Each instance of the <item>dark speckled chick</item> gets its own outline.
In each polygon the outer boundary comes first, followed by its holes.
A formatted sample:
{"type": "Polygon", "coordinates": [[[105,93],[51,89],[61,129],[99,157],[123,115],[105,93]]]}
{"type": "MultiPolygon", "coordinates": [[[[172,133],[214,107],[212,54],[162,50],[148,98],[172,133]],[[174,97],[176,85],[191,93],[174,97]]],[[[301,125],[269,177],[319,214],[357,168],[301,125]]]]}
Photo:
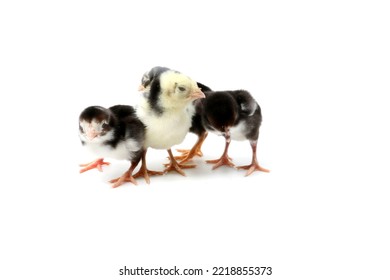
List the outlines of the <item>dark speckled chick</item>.
{"type": "Polygon", "coordinates": [[[223,91],[209,92],[207,96],[203,101],[203,111],[202,118],[204,127],[208,131],[225,137],[225,149],[222,155],[219,159],[206,161],[214,164],[213,169],[217,168],[223,165],[234,166],[228,155],[228,150],[231,139],[240,141],[249,140],[252,150],[252,161],[250,165],[236,167],[239,169],[243,169],[247,170],[246,177],[256,171],[270,172],[258,164],[256,153],[259,130],[262,120],[261,110],[258,104],[248,91],[242,90],[236,90],[234,91],[223,91]]]}

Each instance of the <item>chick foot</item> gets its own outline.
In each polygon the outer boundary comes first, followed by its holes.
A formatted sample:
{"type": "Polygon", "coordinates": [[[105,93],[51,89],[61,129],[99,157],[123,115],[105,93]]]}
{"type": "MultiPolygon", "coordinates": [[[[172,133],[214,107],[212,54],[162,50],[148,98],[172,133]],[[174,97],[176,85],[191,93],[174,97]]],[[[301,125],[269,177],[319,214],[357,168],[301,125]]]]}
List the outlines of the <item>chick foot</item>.
{"type": "Polygon", "coordinates": [[[176,149],[177,153],[178,152],[182,154],[178,156],[175,156],[175,160],[177,160],[181,162],[179,163],[184,163],[189,161],[193,159],[196,156],[202,157],[203,155],[202,151],[199,149],[194,149],[195,145],[191,150],[185,149],[176,149]]]}
{"type": "Polygon", "coordinates": [[[179,163],[181,164],[187,162],[191,160],[196,156],[202,157],[203,155],[202,151],[201,150],[202,145],[208,134],[206,131],[205,133],[201,134],[198,139],[194,146],[193,146],[191,150],[182,149],[178,149],[176,150],[182,154],[180,156],[176,156],[175,159],[180,161],[179,163]]]}
{"type": "Polygon", "coordinates": [[[184,171],[181,169],[187,169],[196,167],[196,165],[186,165],[179,163],[175,160],[175,158],[172,153],[171,149],[169,149],[167,150],[170,158],[170,163],[166,164],[165,163],[166,168],[164,171],[164,173],[166,173],[170,171],[175,171],[182,175],[182,176],[186,176],[184,171]]]}
{"type": "Polygon", "coordinates": [[[160,175],[164,175],[165,173],[166,172],[157,171],[153,171],[146,168],[146,167],[144,168],[141,166],[140,170],[133,176],[134,178],[143,177],[148,185],[149,183],[150,185],[150,176],[160,175]]]}
{"type": "Polygon", "coordinates": [[[137,173],[134,175],[133,176],[134,178],[143,177],[148,185],[149,183],[150,185],[150,176],[159,175],[163,175],[166,173],[158,171],[154,171],[147,169],[146,164],[146,150],[145,150],[142,155],[142,161],[141,166],[137,173]]]}
{"type": "Polygon", "coordinates": [[[241,166],[237,167],[237,169],[241,169],[248,170],[245,176],[249,176],[250,175],[255,171],[269,172],[271,171],[267,169],[262,167],[258,164],[256,153],[257,149],[257,140],[253,140],[255,141],[250,141],[250,143],[252,150],[252,163],[249,165],[241,166]]]}
{"type": "Polygon", "coordinates": [[[213,170],[221,166],[227,165],[225,166],[235,167],[234,163],[231,161],[232,159],[226,155],[225,154],[221,156],[221,158],[214,160],[207,160],[206,163],[213,164],[215,165],[212,167],[212,171],[213,170]]]}
{"type": "Polygon", "coordinates": [[[225,139],[225,147],[224,151],[222,155],[219,159],[213,160],[207,160],[206,163],[214,164],[214,167],[213,165],[212,170],[224,165],[228,166],[233,167],[235,166],[232,161],[232,157],[231,159],[228,155],[228,151],[231,140],[230,139],[230,134],[228,129],[226,130],[225,139]]]}
{"type": "Polygon", "coordinates": [[[124,183],[125,182],[129,182],[135,184],[133,185],[137,185],[137,183],[135,179],[132,175],[132,170],[127,170],[122,176],[115,179],[110,180],[109,182],[114,184],[111,186],[114,188],[118,187],[124,183]]]}
{"type": "Polygon", "coordinates": [[[100,158],[92,162],[85,164],[80,164],[80,167],[85,167],[80,170],[80,173],[82,173],[95,168],[99,170],[101,172],[103,171],[102,168],[103,165],[110,165],[110,163],[108,162],[104,162],[104,159],[102,158],[100,158]]]}
{"type": "Polygon", "coordinates": [[[255,171],[269,172],[271,171],[267,169],[262,167],[256,162],[252,162],[250,165],[240,166],[237,167],[237,169],[239,169],[248,170],[245,175],[245,176],[249,176],[250,175],[255,171]]]}

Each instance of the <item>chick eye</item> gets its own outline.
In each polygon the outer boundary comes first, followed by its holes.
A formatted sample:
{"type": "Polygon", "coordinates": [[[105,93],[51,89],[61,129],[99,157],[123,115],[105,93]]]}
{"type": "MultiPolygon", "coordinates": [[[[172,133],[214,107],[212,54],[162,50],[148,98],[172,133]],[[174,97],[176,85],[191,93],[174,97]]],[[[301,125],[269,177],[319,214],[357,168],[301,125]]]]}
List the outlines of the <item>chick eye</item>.
{"type": "Polygon", "coordinates": [[[178,89],[181,91],[185,91],[185,87],[179,86],[178,85],[178,89]]]}
{"type": "Polygon", "coordinates": [[[108,123],[104,122],[103,121],[102,128],[103,130],[107,130],[109,127],[108,123]]]}

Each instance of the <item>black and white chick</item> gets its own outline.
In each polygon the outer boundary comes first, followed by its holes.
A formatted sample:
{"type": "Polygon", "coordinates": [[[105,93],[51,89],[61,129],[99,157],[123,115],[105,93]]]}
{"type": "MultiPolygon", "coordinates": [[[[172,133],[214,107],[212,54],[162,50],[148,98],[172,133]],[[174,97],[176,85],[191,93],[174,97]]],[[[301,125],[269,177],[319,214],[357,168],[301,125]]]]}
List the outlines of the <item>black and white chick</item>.
{"type": "MultiPolygon", "coordinates": [[[[193,157],[198,156],[203,156],[201,149],[202,145],[208,134],[202,123],[203,102],[204,98],[200,98],[193,101],[193,106],[188,106],[189,113],[192,114],[191,125],[189,131],[197,135],[198,136],[198,140],[190,150],[186,149],[178,149],[176,150],[182,154],[179,156],[175,156],[175,159],[180,161],[180,164],[190,161],[193,157]]],[[[155,66],[148,71],[144,73],[141,80],[141,84],[139,87],[139,91],[143,91],[145,95],[149,92],[151,83],[154,79],[159,78],[161,74],[172,69],[167,67],[155,66]]],[[[207,98],[207,92],[212,91],[209,87],[201,83],[197,82],[197,85],[205,95],[207,98]]],[[[178,73],[180,72],[174,71],[178,73]]]]}
{"type": "Polygon", "coordinates": [[[83,168],[79,171],[82,173],[88,170],[95,168],[102,172],[102,165],[106,165],[110,163],[104,161],[105,157],[121,160],[128,160],[132,163],[130,167],[121,177],[111,180],[110,183],[113,183],[112,187],[117,187],[126,182],[137,183],[133,176],[133,171],[141,160],[145,138],[145,127],[141,121],[136,116],[135,110],[132,106],[122,105],[116,105],[107,109],[100,106],[92,106],[88,107],[82,111],[79,117],[79,135],[82,145],[91,152],[98,156],[98,159],[90,163],[81,165],[83,168]]]}
{"type": "Polygon", "coordinates": [[[138,118],[146,125],[145,150],[141,169],[144,174],[149,174],[153,175],[162,173],[147,170],[145,162],[146,149],[150,147],[156,149],[167,149],[170,161],[163,173],[169,172],[174,170],[184,176],[186,176],[182,168],[191,168],[195,165],[184,165],[177,162],[172,154],[171,147],[181,143],[184,139],[192,124],[192,117],[194,113],[193,101],[200,98],[205,98],[204,94],[198,86],[197,83],[187,76],[177,71],[164,69],[164,70],[154,75],[148,75],[149,79],[136,110],[138,118]]]}
{"type": "Polygon", "coordinates": [[[255,171],[269,172],[269,170],[264,168],[259,165],[256,154],[259,130],[262,120],[261,108],[248,91],[243,90],[223,91],[210,92],[204,102],[204,109],[202,117],[203,123],[207,131],[220,135],[225,136],[225,149],[222,155],[219,159],[206,161],[214,164],[213,170],[223,165],[234,167],[235,166],[228,155],[228,150],[231,140],[249,140],[252,150],[252,161],[250,165],[236,167],[239,169],[243,169],[247,170],[246,175],[247,177],[255,171]]]}

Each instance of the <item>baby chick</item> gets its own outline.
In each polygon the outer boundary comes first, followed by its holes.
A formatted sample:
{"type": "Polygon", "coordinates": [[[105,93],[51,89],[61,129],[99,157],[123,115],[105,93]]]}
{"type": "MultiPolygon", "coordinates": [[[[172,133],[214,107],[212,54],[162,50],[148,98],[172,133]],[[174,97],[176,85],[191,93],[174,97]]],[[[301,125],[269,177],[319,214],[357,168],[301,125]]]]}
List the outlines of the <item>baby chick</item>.
{"type": "Polygon", "coordinates": [[[247,90],[238,90],[234,91],[225,91],[209,92],[207,98],[204,99],[204,109],[202,117],[203,123],[206,129],[211,132],[224,136],[226,140],[225,145],[225,149],[222,155],[219,159],[206,161],[214,164],[213,170],[223,165],[234,166],[231,160],[228,156],[228,150],[231,140],[249,140],[252,150],[252,161],[250,165],[236,167],[239,169],[243,169],[247,170],[246,175],[247,177],[255,171],[269,172],[269,170],[262,167],[258,164],[256,153],[259,130],[262,120],[261,110],[260,107],[247,90]]]}
{"type": "MultiPolygon", "coordinates": [[[[176,150],[182,154],[179,156],[175,156],[175,159],[180,161],[180,164],[184,163],[191,160],[195,156],[202,156],[201,147],[208,134],[203,125],[201,116],[203,109],[203,99],[197,99],[193,101],[193,108],[189,107],[189,113],[192,114],[191,125],[189,131],[197,135],[198,139],[194,146],[190,150],[186,149],[178,149],[176,150]]],[[[166,67],[156,66],[144,73],[144,74],[141,80],[141,84],[139,87],[139,91],[143,91],[147,95],[150,89],[150,86],[153,80],[159,78],[161,74],[171,69],[166,67]]],[[[197,85],[206,96],[208,91],[212,90],[208,87],[198,82],[197,81],[197,85]]],[[[174,71],[178,73],[178,71],[174,71]]]]}
{"type": "MultiPolygon", "coordinates": [[[[185,174],[182,168],[190,168],[195,166],[191,165],[184,165],[177,163],[171,151],[171,147],[181,143],[184,139],[191,126],[192,116],[194,113],[192,102],[197,99],[206,97],[194,80],[183,74],[173,70],[165,70],[158,75],[154,75],[147,86],[137,107],[137,116],[146,125],[145,148],[151,147],[157,149],[167,149],[170,161],[164,173],[174,170],[184,176],[185,174]]],[[[143,163],[141,167],[143,173],[156,174],[146,169],[146,164],[143,163]]]]}
{"type": "Polygon", "coordinates": [[[145,127],[141,121],[137,118],[133,107],[125,105],[117,105],[107,109],[100,106],[91,106],[83,110],[79,117],[79,135],[82,145],[87,149],[98,156],[98,159],[90,163],[81,165],[83,168],[79,171],[82,173],[88,170],[95,168],[102,172],[102,165],[106,165],[110,163],[104,162],[104,157],[108,157],[120,160],[129,160],[131,164],[130,168],[120,177],[109,181],[113,183],[112,187],[117,187],[126,182],[130,182],[137,184],[132,174],[134,169],[138,164],[141,158],[143,151],[143,146],[145,138],[145,127]]]}

